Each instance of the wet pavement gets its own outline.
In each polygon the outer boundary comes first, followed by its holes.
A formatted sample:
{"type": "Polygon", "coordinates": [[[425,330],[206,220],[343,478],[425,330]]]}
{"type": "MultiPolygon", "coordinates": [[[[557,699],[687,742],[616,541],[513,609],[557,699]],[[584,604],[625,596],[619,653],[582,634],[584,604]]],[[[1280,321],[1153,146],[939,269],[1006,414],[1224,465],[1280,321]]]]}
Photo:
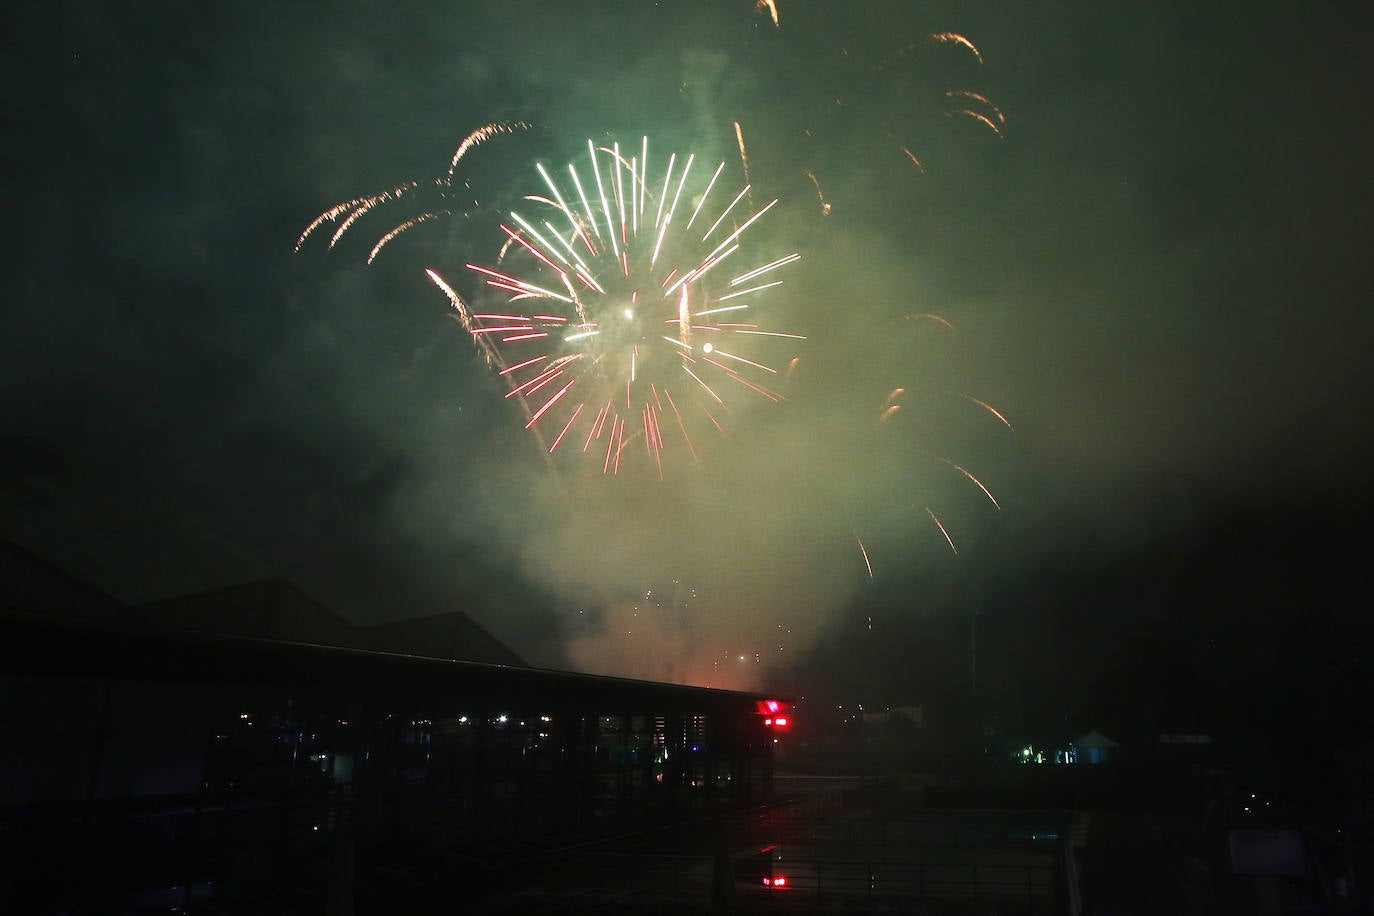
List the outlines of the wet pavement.
{"type": "Polygon", "coordinates": [[[787,913],[1048,914],[1061,912],[1058,875],[1059,831],[1067,820],[1061,812],[929,810],[853,791],[864,785],[855,780],[782,776],[776,786],[787,802],[727,818],[715,818],[563,851],[521,879],[521,889],[489,897],[475,910],[481,914],[548,913],[787,913]]]}

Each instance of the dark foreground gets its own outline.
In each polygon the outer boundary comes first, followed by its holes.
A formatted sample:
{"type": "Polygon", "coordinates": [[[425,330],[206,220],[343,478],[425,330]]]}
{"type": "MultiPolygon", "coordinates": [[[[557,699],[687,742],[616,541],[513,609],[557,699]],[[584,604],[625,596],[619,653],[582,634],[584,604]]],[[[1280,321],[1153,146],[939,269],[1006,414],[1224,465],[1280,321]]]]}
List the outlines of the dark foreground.
{"type": "Polygon", "coordinates": [[[522,876],[521,887],[489,894],[470,909],[483,914],[795,912],[973,914],[1054,914],[1068,912],[1062,837],[1072,815],[1058,811],[935,810],[922,807],[917,796],[889,783],[881,787],[846,778],[779,776],[780,802],[744,813],[560,852],[522,876]]]}

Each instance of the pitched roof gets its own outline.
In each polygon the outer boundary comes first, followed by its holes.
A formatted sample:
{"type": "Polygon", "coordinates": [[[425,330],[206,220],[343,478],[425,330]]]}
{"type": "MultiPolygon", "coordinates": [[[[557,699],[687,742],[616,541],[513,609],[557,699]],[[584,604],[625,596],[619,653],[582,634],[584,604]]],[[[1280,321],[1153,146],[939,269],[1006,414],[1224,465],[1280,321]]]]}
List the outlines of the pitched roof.
{"type": "Polygon", "coordinates": [[[375,650],[424,657],[526,667],[525,661],[460,610],[368,626],[357,626],[285,579],[266,579],[163,599],[139,605],[127,605],[16,543],[0,539],[0,608],[16,612],[74,618],[116,619],[128,624],[346,648],[375,650]]]}
{"type": "Polygon", "coordinates": [[[525,667],[526,662],[466,615],[456,611],[374,625],[360,625],[350,622],[286,580],[270,579],[162,600],[131,609],[133,619],[166,627],[311,644],[364,649],[435,658],[525,667]]]}
{"type": "Polygon", "coordinates": [[[492,664],[526,666],[525,661],[466,615],[460,612],[449,612],[425,617],[407,619],[359,628],[372,647],[379,650],[446,659],[476,661],[492,664]]]}
{"type": "Polygon", "coordinates": [[[284,641],[360,648],[357,630],[352,624],[286,580],[267,579],[165,599],[131,608],[131,619],[163,626],[229,635],[249,636],[284,641]]]}
{"type": "Polygon", "coordinates": [[[115,598],[29,550],[8,540],[0,539],[0,605],[18,610],[63,613],[70,615],[101,617],[116,617],[124,614],[125,606],[115,598]]]}

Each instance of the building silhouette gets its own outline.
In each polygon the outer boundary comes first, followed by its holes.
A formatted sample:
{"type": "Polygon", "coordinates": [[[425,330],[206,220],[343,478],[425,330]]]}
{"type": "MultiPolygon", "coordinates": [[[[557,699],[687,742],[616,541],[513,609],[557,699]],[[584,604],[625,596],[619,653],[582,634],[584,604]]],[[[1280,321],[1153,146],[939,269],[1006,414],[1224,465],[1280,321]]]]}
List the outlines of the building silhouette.
{"type": "Polygon", "coordinates": [[[530,668],[460,612],[376,627],[355,627],[284,581],[258,582],[130,608],[12,544],[0,551],[0,728],[0,911],[17,913],[206,912],[383,912],[400,891],[472,898],[519,879],[520,870],[546,850],[734,809],[772,794],[771,739],[759,713],[760,695],[530,668]]]}

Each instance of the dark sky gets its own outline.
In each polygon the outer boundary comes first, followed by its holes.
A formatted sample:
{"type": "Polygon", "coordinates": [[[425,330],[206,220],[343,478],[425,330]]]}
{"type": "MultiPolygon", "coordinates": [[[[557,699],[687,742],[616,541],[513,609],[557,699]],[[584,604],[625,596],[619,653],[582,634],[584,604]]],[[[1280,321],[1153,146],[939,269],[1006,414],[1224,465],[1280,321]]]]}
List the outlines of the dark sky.
{"type": "Polygon", "coordinates": [[[956,624],[976,608],[985,616],[987,665],[1009,684],[1047,669],[1114,668],[1164,658],[1242,674],[1367,652],[1369,628],[1342,593],[1364,586],[1370,506],[1370,104],[1363,7],[1309,14],[1246,4],[778,3],[779,25],[747,1],[98,5],[81,0],[21,7],[5,63],[10,280],[0,345],[0,532],[132,603],[272,575],[288,577],[353,619],[392,619],[460,607],[535,663],[729,686],[764,683],[778,667],[801,688],[811,668],[919,693],[912,667],[958,680],[956,624]],[[606,477],[588,461],[547,461],[423,267],[437,267],[469,296],[484,295],[462,263],[493,263],[502,238],[492,215],[541,188],[534,163],[562,167],[595,139],[698,154],[741,171],[734,124],[744,133],[753,187],[782,201],[754,237],[803,255],[775,303],[778,322],[806,337],[782,404],[747,402],[695,466],[606,477]],[[459,139],[501,119],[530,125],[473,149],[459,173],[481,208],[414,228],[364,265],[389,213],[370,214],[329,251],[327,231],[293,251],[303,227],[334,203],[444,173],[459,139]],[[1004,122],[996,132],[955,105],[964,89],[989,100],[963,103],[1004,122]],[[878,422],[894,388],[902,410],[878,422]],[[977,56],[937,32],[966,35],[977,56]]]}

